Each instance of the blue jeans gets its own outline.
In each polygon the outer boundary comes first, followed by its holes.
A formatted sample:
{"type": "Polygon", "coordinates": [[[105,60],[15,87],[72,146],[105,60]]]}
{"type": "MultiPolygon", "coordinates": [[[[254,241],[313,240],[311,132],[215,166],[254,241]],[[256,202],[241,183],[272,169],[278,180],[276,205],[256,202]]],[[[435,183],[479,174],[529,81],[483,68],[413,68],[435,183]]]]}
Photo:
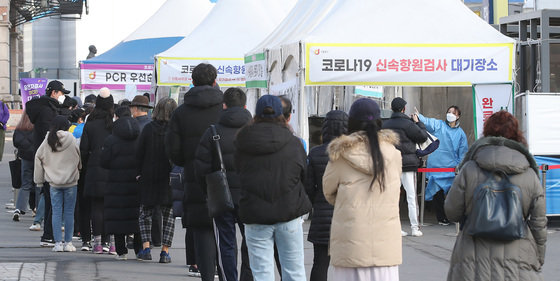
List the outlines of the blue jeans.
{"type": "Polygon", "coordinates": [[[45,211],[44,202],[45,201],[44,198],[43,194],[40,193],[40,190],[37,194],[36,192],[36,196],[39,196],[39,201],[36,208],[36,215],[34,219],[34,224],[42,224],[42,223],[44,216],[45,211]]]}
{"type": "Polygon", "coordinates": [[[34,166],[34,162],[22,159],[21,160],[21,187],[18,194],[15,208],[21,211],[27,212],[28,201],[30,192],[35,188],[36,192],[36,202],[35,206],[39,205],[38,204],[39,198],[40,188],[36,188],[33,179],[34,166]]]}
{"type": "Polygon", "coordinates": [[[62,230],[61,232],[63,212],[64,214],[65,235],[64,240],[66,242],[71,242],[72,240],[74,225],[74,213],[77,191],[77,186],[62,188],[51,187],[50,190],[52,209],[52,224],[54,240],[56,242],[61,242],[62,241],[62,230]]]}
{"type": "Polygon", "coordinates": [[[249,224],[245,224],[245,232],[252,272],[255,281],[271,281],[275,280],[274,265],[274,243],[276,243],[282,270],[282,281],[306,281],[306,276],[304,262],[304,253],[302,219],[299,217],[291,221],[279,223],[271,225],[249,224]]]}

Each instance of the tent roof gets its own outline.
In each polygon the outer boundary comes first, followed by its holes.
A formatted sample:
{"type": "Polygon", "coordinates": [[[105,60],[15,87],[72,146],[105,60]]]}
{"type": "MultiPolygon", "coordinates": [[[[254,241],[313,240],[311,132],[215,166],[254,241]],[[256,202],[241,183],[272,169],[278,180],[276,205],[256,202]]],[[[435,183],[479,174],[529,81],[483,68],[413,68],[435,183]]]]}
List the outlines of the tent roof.
{"type": "Polygon", "coordinates": [[[177,43],[197,27],[214,6],[209,0],[167,0],[147,21],[120,43],[111,49],[104,53],[91,59],[83,61],[83,63],[106,64],[153,64],[153,59],[154,55],[167,49],[177,43]],[[179,21],[176,19],[184,19],[179,21]]]}
{"type": "Polygon", "coordinates": [[[215,7],[196,29],[182,40],[166,51],[155,56],[160,57],[172,57],[179,58],[183,57],[200,58],[241,58],[245,53],[264,39],[281,21],[288,13],[295,3],[295,0],[219,0],[215,7]]]}
{"type": "Polygon", "coordinates": [[[470,44],[483,43],[511,43],[515,41],[499,32],[480,18],[460,1],[438,0],[423,1],[413,0],[387,1],[377,0],[299,0],[296,6],[281,24],[263,41],[249,53],[262,52],[263,49],[270,49],[297,42],[330,43],[442,43],[466,43],[470,44]]]}
{"type": "Polygon", "coordinates": [[[438,0],[423,1],[413,0],[388,1],[376,0],[364,1],[356,0],[340,0],[335,3],[327,16],[318,24],[314,30],[301,38],[305,42],[325,43],[329,42],[344,43],[467,43],[471,44],[492,43],[511,43],[516,41],[501,33],[485,22],[460,1],[438,0]]]}

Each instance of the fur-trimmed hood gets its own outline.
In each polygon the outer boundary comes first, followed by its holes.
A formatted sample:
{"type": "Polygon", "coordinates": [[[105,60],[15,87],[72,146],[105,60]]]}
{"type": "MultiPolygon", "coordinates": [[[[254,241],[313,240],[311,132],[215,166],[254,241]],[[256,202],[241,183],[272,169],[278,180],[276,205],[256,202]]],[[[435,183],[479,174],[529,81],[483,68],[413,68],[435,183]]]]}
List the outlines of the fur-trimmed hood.
{"type": "MultiPolygon", "coordinates": [[[[351,166],[360,171],[367,174],[373,174],[373,166],[370,153],[369,152],[369,141],[365,132],[361,130],[360,132],[356,132],[350,135],[343,135],[333,140],[328,147],[328,153],[331,161],[335,161],[341,158],[347,161],[351,166]]],[[[381,146],[388,144],[395,146],[399,144],[399,136],[392,130],[383,129],[378,132],[379,141],[381,146]]]]}

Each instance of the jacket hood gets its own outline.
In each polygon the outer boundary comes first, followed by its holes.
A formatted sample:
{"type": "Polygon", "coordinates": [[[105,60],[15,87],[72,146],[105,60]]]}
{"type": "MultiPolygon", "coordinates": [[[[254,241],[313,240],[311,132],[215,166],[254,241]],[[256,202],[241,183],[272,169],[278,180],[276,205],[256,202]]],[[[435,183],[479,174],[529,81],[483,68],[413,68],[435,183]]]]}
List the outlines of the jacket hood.
{"type": "Polygon", "coordinates": [[[165,135],[165,134],[167,127],[168,122],[160,121],[153,121],[151,123],[156,134],[161,136],[165,135]]]}
{"type": "Polygon", "coordinates": [[[205,86],[197,86],[190,89],[184,96],[184,102],[185,104],[201,108],[208,108],[214,106],[223,102],[223,94],[220,90],[215,88],[211,86],[203,85],[205,86]]]}
{"type": "Polygon", "coordinates": [[[139,125],[137,121],[131,117],[122,117],[115,121],[113,125],[113,131],[112,129],[113,134],[119,138],[126,140],[133,140],[137,138],[140,134],[140,130],[139,125]]]}
{"type": "Polygon", "coordinates": [[[41,113],[41,108],[44,107],[49,107],[51,108],[58,113],[60,106],[59,102],[55,99],[45,95],[43,96],[42,96],[38,99],[33,99],[26,103],[26,112],[28,115],[32,123],[36,123],[41,113]]]}
{"type": "Polygon", "coordinates": [[[328,143],[337,137],[348,132],[348,115],[345,111],[334,110],[329,112],[326,116],[322,126],[322,137],[323,143],[328,143]]]}
{"type": "Polygon", "coordinates": [[[252,118],[252,116],[250,112],[244,108],[240,107],[231,107],[223,111],[220,117],[219,124],[223,125],[227,127],[236,128],[240,128],[244,126],[250,122],[252,118]]]}
{"type": "Polygon", "coordinates": [[[390,117],[391,119],[396,118],[402,118],[410,120],[412,120],[409,116],[401,112],[393,112],[390,117]]]}
{"type": "Polygon", "coordinates": [[[250,125],[245,127],[240,130],[235,141],[236,148],[245,153],[254,155],[271,154],[280,150],[295,137],[287,127],[283,127],[279,125],[271,123],[264,122],[250,125]]]}
{"type": "MultiPolygon", "coordinates": [[[[66,131],[59,130],[58,132],[57,130],[57,135],[60,141],[61,145],[60,147],[57,147],[57,151],[61,151],[65,150],[71,146],[72,145],[77,145],[77,143],[75,137],[70,132],[66,131]]],[[[47,139],[50,132],[47,132],[45,139],[47,139]]],[[[49,148],[50,150],[50,145],[49,148]]]]}
{"type": "Polygon", "coordinates": [[[501,170],[508,174],[521,174],[529,168],[534,170],[538,175],[538,167],[533,157],[525,147],[521,143],[501,137],[485,137],[476,141],[471,147],[465,156],[463,161],[458,168],[461,169],[465,163],[471,160],[474,160],[480,168],[487,170],[501,170]]]}
{"type": "MultiPolygon", "coordinates": [[[[333,140],[328,147],[328,153],[331,161],[335,161],[339,159],[344,159],[349,165],[365,174],[372,175],[373,173],[373,165],[370,152],[369,141],[365,132],[361,130],[360,132],[356,132],[350,135],[343,135],[333,140]]],[[[385,142],[395,146],[399,144],[399,138],[395,131],[383,129],[378,132],[379,143],[385,142]]]]}

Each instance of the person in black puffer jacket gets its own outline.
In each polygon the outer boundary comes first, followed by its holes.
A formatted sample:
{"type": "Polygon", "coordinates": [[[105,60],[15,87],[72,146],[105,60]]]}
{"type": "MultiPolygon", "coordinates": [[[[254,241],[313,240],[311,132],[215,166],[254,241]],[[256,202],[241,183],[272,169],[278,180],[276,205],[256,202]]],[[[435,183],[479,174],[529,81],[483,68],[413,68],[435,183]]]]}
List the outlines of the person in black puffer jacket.
{"type": "Polygon", "coordinates": [[[160,254],[160,263],[170,263],[169,248],[172,244],[175,224],[175,219],[173,215],[170,179],[171,165],[165,153],[164,142],[164,138],[168,123],[174,110],[177,108],[177,104],[172,98],[162,98],[157,104],[152,116],[154,120],[145,126],[141,133],[136,151],[136,166],[138,179],[140,183],[141,197],[140,217],[138,219],[143,244],[142,247],[142,252],[136,256],[141,259],[151,259],[150,244],[153,224],[152,220],[153,213],[158,207],[161,212],[163,224],[162,250],[160,254]]]}
{"type": "Polygon", "coordinates": [[[116,110],[118,119],[114,122],[112,132],[105,140],[101,150],[101,166],[109,171],[108,179],[104,194],[104,225],[105,233],[114,235],[116,251],[120,259],[125,259],[128,252],[125,239],[127,234],[134,234],[134,247],[135,253],[139,253],[141,246],[138,223],[139,209],[139,194],[138,185],[136,179],[136,156],[135,149],[140,130],[138,122],[132,118],[128,107],[121,107],[116,110]]]}
{"type": "MultiPolygon", "coordinates": [[[[102,146],[106,137],[111,134],[113,125],[113,115],[114,109],[113,102],[113,98],[108,88],[102,88],[96,100],[96,106],[93,112],[89,116],[84,128],[80,144],[80,148],[83,164],[86,168],[84,183],[84,195],[91,198],[91,222],[94,238],[93,252],[99,254],[103,253],[103,246],[109,247],[108,242],[108,237],[103,237],[104,242],[100,239],[106,234],[104,230],[104,205],[103,198],[108,178],[108,170],[102,167],[100,155],[102,146]],[[102,241],[106,245],[101,245],[102,241]]],[[[83,222],[79,224],[87,227],[88,222],[83,222]]],[[[114,245],[110,245],[110,250],[115,250],[114,245]]]]}
{"type": "MultiPolygon", "coordinates": [[[[428,137],[425,125],[414,114],[412,118],[404,114],[406,102],[403,98],[398,97],[392,100],[391,105],[393,112],[390,119],[383,123],[383,129],[391,129],[399,135],[399,144],[396,148],[401,152],[402,158],[402,168],[401,183],[406,192],[408,205],[408,211],[411,227],[411,235],[417,237],[424,234],[419,230],[416,185],[416,174],[421,162],[420,158],[416,155],[417,145],[426,141],[428,137]]],[[[401,234],[406,237],[407,233],[401,230],[401,234]]]]}
{"type": "MultiPolygon", "coordinates": [[[[219,244],[223,267],[226,280],[252,280],[252,276],[248,258],[248,254],[244,237],[244,226],[239,220],[237,208],[239,203],[241,184],[234,163],[234,140],[236,135],[240,128],[246,125],[251,121],[252,117],[250,112],[244,108],[246,105],[246,94],[239,88],[229,88],[224,94],[224,110],[216,127],[216,130],[220,138],[219,142],[227,175],[228,184],[232,197],[236,209],[214,218],[218,233],[219,244]],[[236,223],[239,227],[243,238],[241,250],[242,256],[242,261],[240,278],[238,278],[237,265],[237,255],[236,223]]],[[[219,169],[219,160],[216,151],[212,130],[209,128],[201,139],[196,154],[195,168],[198,179],[206,194],[205,176],[219,169]]]]}
{"type": "Polygon", "coordinates": [[[17,148],[17,157],[21,159],[21,187],[18,193],[13,218],[14,221],[19,221],[19,216],[27,211],[27,205],[31,191],[35,191],[35,206],[37,206],[40,198],[40,189],[36,187],[33,181],[34,159],[33,134],[32,136],[33,125],[24,110],[20,121],[16,127],[13,137],[13,143],[15,148],[17,148]]]}
{"type": "Polygon", "coordinates": [[[274,244],[276,243],[278,251],[283,277],[292,280],[306,280],[303,256],[303,233],[301,216],[309,212],[311,208],[311,204],[307,196],[303,182],[305,178],[306,164],[306,154],[300,139],[292,134],[283,115],[282,104],[278,96],[266,95],[258,99],[254,123],[241,129],[238,134],[235,141],[236,152],[234,157],[235,163],[241,182],[241,197],[239,203],[239,217],[245,225],[246,238],[253,274],[255,280],[274,280],[274,244]]]}
{"type": "Polygon", "coordinates": [[[308,171],[305,185],[307,193],[313,205],[313,210],[308,237],[308,241],[313,242],[314,252],[313,266],[311,272],[310,281],[318,281],[327,280],[327,275],[330,259],[328,253],[328,247],[330,236],[330,230],[334,207],[327,202],[323,194],[322,181],[323,175],[329,160],[327,148],[330,141],[341,135],[346,134],[348,130],[348,114],[342,111],[336,110],[328,112],[322,126],[322,145],[312,148],[308,156],[308,171]]]}
{"type": "Polygon", "coordinates": [[[216,254],[212,221],[208,214],[206,199],[200,186],[196,181],[194,168],[195,152],[201,137],[210,125],[217,123],[222,109],[223,93],[218,89],[214,87],[217,75],[217,71],[212,65],[201,63],[192,71],[193,86],[184,96],[184,103],[175,110],[169,123],[165,138],[166,153],[173,164],[183,166],[185,178],[185,191],[183,200],[183,212],[182,223],[184,228],[188,228],[186,232],[192,232],[195,248],[196,261],[203,281],[214,279],[216,259],[216,254]]]}

